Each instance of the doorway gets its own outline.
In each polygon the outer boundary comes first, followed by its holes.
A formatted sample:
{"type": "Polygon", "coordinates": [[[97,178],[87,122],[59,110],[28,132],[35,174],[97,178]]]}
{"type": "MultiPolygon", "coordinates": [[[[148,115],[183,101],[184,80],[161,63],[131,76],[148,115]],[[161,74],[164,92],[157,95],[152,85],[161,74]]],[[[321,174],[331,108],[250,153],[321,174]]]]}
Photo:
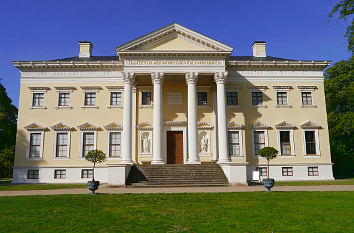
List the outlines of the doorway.
{"type": "Polygon", "coordinates": [[[170,164],[183,164],[183,131],[167,131],[167,163],[170,164]]]}

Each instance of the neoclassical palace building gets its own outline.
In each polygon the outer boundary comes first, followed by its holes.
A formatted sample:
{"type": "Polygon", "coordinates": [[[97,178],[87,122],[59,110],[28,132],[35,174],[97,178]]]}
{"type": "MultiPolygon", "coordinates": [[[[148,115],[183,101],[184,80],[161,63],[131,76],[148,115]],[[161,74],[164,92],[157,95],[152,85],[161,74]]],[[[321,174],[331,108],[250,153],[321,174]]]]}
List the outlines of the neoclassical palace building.
{"type": "Polygon", "coordinates": [[[13,178],[13,183],[71,183],[86,182],[92,178],[92,165],[83,158],[89,151],[96,148],[105,152],[107,159],[95,169],[95,179],[114,185],[124,185],[131,167],[135,165],[167,164],[219,164],[230,184],[245,183],[253,179],[253,171],[259,171],[261,179],[268,174],[277,180],[328,180],[333,179],[325,103],[323,69],[329,65],[329,61],[309,61],[278,58],[266,55],[266,42],[256,40],[250,48],[251,56],[234,56],[232,47],[175,23],[174,23],[114,48],[118,56],[92,56],[92,42],[80,41],[78,56],[45,61],[16,61],[12,63],[21,71],[21,82],[15,163],[13,178]],[[278,157],[271,161],[269,172],[265,160],[258,155],[260,148],[271,146],[279,151],[278,157]]]}

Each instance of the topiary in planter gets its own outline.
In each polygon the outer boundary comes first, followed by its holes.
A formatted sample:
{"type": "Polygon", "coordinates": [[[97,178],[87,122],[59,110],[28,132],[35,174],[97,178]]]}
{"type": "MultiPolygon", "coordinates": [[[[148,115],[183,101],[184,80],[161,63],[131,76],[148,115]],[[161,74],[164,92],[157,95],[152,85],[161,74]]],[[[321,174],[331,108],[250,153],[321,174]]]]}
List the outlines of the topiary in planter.
{"type": "Polygon", "coordinates": [[[93,150],[89,151],[85,157],[86,160],[92,162],[93,164],[93,176],[92,181],[88,181],[88,189],[91,190],[91,194],[95,194],[95,191],[98,189],[99,185],[99,181],[95,181],[94,177],[95,171],[95,167],[96,163],[100,163],[105,161],[106,158],[104,152],[100,151],[102,150],[93,150]]]}
{"type": "Polygon", "coordinates": [[[273,159],[278,155],[278,151],[275,148],[271,147],[264,147],[259,151],[259,155],[266,159],[267,159],[267,178],[263,180],[264,187],[268,188],[267,189],[267,192],[270,192],[272,187],[274,186],[274,179],[270,178],[269,177],[269,161],[273,159]]]}

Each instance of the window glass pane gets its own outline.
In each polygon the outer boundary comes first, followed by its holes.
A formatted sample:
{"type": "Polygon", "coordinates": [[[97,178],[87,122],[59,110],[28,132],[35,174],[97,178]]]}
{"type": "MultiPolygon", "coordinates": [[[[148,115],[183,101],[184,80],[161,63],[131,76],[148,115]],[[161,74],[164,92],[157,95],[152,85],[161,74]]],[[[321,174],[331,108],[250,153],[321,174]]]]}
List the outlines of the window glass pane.
{"type": "Polygon", "coordinates": [[[83,156],[87,155],[87,154],[89,151],[94,149],[94,133],[83,133],[83,156]]]}
{"type": "Polygon", "coordinates": [[[252,92],[252,105],[261,105],[263,101],[262,100],[262,92],[252,92]]]}
{"type": "Polygon", "coordinates": [[[111,92],[111,100],[110,105],[119,105],[117,106],[121,105],[121,92],[111,92]]]}
{"type": "Polygon", "coordinates": [[[207,105],[207,92],[198,92],[198,105],[207,105]]]}
{"type": "Polygon", "coordinates": [[[316,148],[315,135],[315,131],[305,131],[305,135],[306,149],[306,154],[316,154],[316,148]]]}
{"type": "Polygon", "coordinates": [[[96,93],[85,93],[85,105],[90,106],[95,106],[95,101],[96,93]]]}
{"type": "Polygon", "coordinates": [[[68,133],[57,133],[57,139],[56,156],[59,157],[64,157],[68,155],[68,133]]]}
{"type": "Polygon", "coordinates": [[[30,146],[29,157],[40,157],[41,141],[41,133],[31,133],[30,136],[30,146]]]}
{"type": "Polygon", "coordinates": [[[120,156],[120,152],[121,146],[120,148],[121,140],[121,133],[119,132],[112,132],[110,133],[109,152],[109,156],[113,156],[112,157],[116,156],[120,156]]]}
{"type": "Polygon", "coordinates": [[[151,92],[142,92],[142,105],[151,105],[151,92]]]}
{"type": "Polygon", "coordinates": [[[32,106],[43,106],[44,93],[33,93],[33,99],[32,106]]]}
{"type": "Polygon", "coordinates": [[[59,93],[59,104],[57,105],[62,106],[69,106],[69,98],[70,94],[68,93],[59,93]]]}
{"type": "Polygon", "coordinates": [[[227,92],[227,105],[238,105],[238,103],[237,92],[227,92]]]}
{"type": "Polygon", "coordinates": [[[277,104],[280,105],[287,105],[287,93],[285,92],[277,92],[277,104]]]}
{"type": "Polygon", "coordinates": [[[312,105],[312,101],[311,92],[302,92],[302,104],[305,105],[312,105]]]}

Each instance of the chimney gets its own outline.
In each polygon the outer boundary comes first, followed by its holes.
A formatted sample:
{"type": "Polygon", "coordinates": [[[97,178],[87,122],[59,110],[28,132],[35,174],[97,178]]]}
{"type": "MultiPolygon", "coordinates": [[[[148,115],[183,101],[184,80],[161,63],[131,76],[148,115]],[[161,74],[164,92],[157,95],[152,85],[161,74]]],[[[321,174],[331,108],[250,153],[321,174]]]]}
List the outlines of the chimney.
{"type": "Polygon", "coordinates": [[[253,56],[256,57],[266,57],[266,50],[265,45],[266,47],[266,42],[264,41],[256,41],[252,44],[253,52],[253,56]]]}
{"type": "Polygon", "coordinates": [[[89,41],[80,41],[79,43],[80,47],[79,58],[90,58],[92,54],[92,48],[93,46],[91,42],[89,41]]]}

